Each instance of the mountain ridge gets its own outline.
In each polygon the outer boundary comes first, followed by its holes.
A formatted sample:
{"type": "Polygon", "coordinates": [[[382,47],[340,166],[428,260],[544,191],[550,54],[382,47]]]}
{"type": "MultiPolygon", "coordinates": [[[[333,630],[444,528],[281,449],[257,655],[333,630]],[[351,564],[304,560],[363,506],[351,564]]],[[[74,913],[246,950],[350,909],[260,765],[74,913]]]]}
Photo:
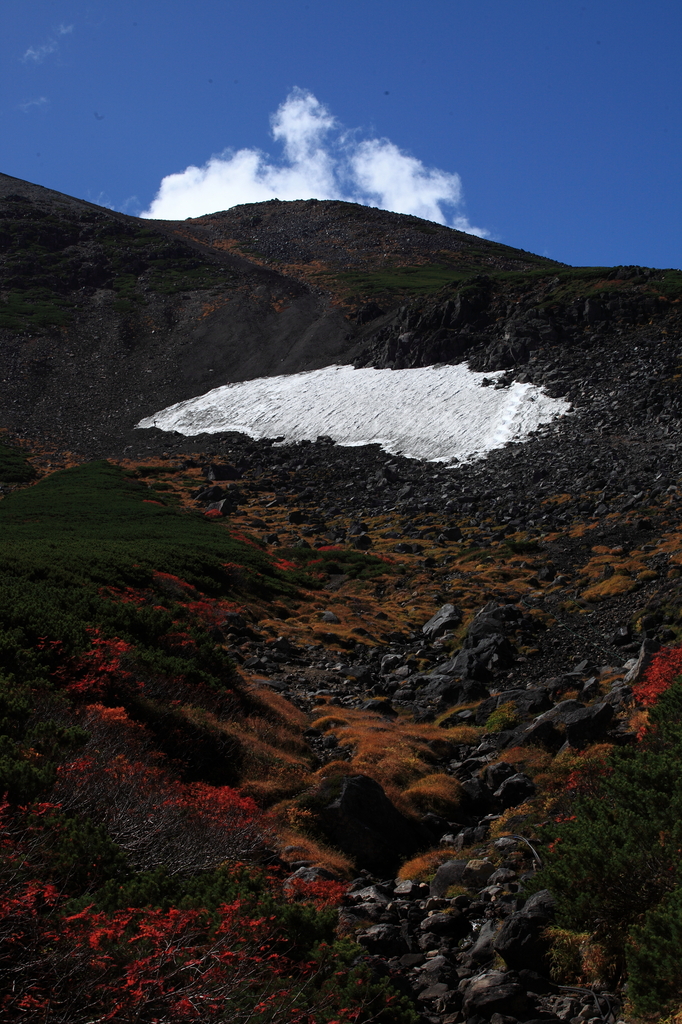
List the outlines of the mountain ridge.
{"type": "Polygon", "coordinates": [[[71,450],[107,454],[107,440],[119,436],[110,452],[135,445],[134,423],[164,406],[198,395],[219,383],[318,368],[335,362],[397,367],[467,359],[474,368],[526,371],[537,348],[551,358],[575,338],[655,320],[663,321],[677,311],[682,273],[638,268],[571,268],[413,217],[333,201],[253,204],[179,223],[140,220],[4,176],[0,180],[0,336],[2,343],[2,426],[11,431],[56,435],[71,450]],[[269,260],[286,251],[282,267],[247,254],[256,216],[269,260]],[[387,241],[399,228],[406,252],[383,256],[387,241]],[[289,222],[306,232],[302,242],[284,230],[289,222]],[[451,242],[450,265],[444,265],[441,237],[451,242]],[[320,242],[324,222],[332,234],[320,242]]]}

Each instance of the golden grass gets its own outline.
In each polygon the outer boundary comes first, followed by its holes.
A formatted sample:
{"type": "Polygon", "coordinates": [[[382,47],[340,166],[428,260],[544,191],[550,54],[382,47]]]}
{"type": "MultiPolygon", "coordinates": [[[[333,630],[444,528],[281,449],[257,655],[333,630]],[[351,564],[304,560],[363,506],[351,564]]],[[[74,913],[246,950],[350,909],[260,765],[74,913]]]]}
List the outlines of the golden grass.
{"type": "Polygon", "coordinates": [[[424,881],[430,881],[441,864],[454,859],[464,859],[462,853],[450,847],[440,847],[421,854],[405,862],[398,871],[398,878],[405,880],[424,881]]]}
{"type": "Polygon", "coordinates": [[[309,780],[309,774],[293,770],[278,772],[276,765],[267,778],[246,779],[240,787],[240,791],[246,796],[253,798],[260,807],[266,809],[298,795],[307,788],[309,780]]]}
{"type": "Polygon", "coordinates": [[[406,809],[409,813],[421,815],[431,812],[441,815],[447,818],[459,807],[462,799],[462,787],[458,780],[448,775],[441,773],[435,773],[424,776],[401,793],[399,799],[395,801],[399,809],[406,809]]]}
{"type": "Polygon", "coordinates": [[[533,803],[528,802],[517,806],[510,808],[503,812],[499,818],[493,822],[490,828],[490,835],[491,839],[501,838],[517,830],[510,824],[515,818],[520,817],[528,818],[528,822],[524,822],[523,829],[523,834],[533,836],[533,825],[537,818],[537,811],[533,803]]]}
{"type": "Polygon", "coordinates": [[[311,722],[311,727],[320,731],[325,732],[348,726],[348,720],[340,716],[332,715],[326,715],[311,722]]]}
{"type": "Polygon", "coordinates": [[[614,575],[586,589],[581,595],[583,599],[594,603],[623,594],[629,593],[636,588],[638,582],[630,577],[614,573],[614,575]]]}
{"type": "Polygon", "coordinates": [[[187,720],[216,732],[229,736],[239,747],[241,766],[240,788],[263,806],[269,806],[285,797],[299,793],[306,788],[310,775],[309,750],[302,738],[298,726],[293,729],[286,725],[253,715],[241,720],[222,721],[209,712],[192,707],[185,707],[180,710],[187,720]]]}
{"type": "Polygon", "coordinates": [[[503,762],[511,764],[532,777],[540,772],[546,771],[553,760],[553,755],[545,748],[530,746],[514,747],[502,751],[496,763],[503,762]]]}
{"type": "Polygon", "coordinates": [[[649,716],[648,711],[642,709],[634,712],[630,717],[628,721],[629,728],[639,734],[642,731],[649,725],[649,716]]]}
{"type": "Polygon", "coordinates": [[[352,860],[340,852],[321,843],[290,828],[283,827],[278,829],[277,848],[284,860],[311,860],[313,865],[322,867],[345,878],[353,877],[354,867],[352,860]],[[290,854],[284,855],[283,851],[288,845],[297,848],[290,854]]]}
{"type": "Polygon", "coordinates": [[[270,714],[275,716],[280,721],[286,724],[291,728],[300,732],[307,728],[308,722],[306,715],[288,700],[271,688],[266,686],[261,686],[257,688],[250,687],[249,692],[251,698],[264,707],[270,714]]]}

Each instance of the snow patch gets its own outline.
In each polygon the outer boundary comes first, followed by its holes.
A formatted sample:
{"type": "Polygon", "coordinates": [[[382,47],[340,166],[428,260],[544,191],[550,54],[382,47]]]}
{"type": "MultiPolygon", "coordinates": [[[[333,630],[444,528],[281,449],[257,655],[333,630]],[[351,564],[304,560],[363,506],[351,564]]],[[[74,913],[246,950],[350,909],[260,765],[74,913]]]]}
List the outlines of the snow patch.
{"type": "MultiPolygon", "coordinates": [[[[257,439],[283,435],[287,442],[312,440],[324,434],[345,447],[377,443],[389,453],[431,461],[470,461],[513,440],[521,440],[539,426],[571,410],[565,399],[554,399],[532,384],[514,383],[507,388],[481,387],[485,374],[472,372],[463,364],[397,370],[357,369],[343,364],[297,374],[261,378],[225,385],[200,396],[171,406],[137,423],[138,428],[155,427],[188,435],[236,430],[257,439]]],[[[500,374],[488,374],[495,381],[500,374]]]]}

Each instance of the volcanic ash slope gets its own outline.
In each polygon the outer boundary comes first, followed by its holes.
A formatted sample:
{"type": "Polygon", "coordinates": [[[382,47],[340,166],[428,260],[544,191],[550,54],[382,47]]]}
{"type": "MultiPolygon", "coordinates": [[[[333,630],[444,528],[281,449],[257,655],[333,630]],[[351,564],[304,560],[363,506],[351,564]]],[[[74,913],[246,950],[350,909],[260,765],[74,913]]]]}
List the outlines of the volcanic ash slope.
{"type": "MultiPolygon", "coordinates": [[[[137,427],[154,427],[187,435],[237,430],[254,438],[282,436],[289,442],[314,439],[325,434],[340,444],[350,446],[378,443],[389,453],[433,461],[468,461],[513,440],[521,440],[542,424],[568,412],[571,406],[564,400],[551,398],[535,385],[515,383],[508,387],[480,386],[485,377],[461,364],[397,370],[356,369],[343,364],[298,374],[260,378],[219,387],[202,396],[176,404],[138,422],[137,427]]],[[[487,377],[497,381],[499,373],[487,377]]]]}

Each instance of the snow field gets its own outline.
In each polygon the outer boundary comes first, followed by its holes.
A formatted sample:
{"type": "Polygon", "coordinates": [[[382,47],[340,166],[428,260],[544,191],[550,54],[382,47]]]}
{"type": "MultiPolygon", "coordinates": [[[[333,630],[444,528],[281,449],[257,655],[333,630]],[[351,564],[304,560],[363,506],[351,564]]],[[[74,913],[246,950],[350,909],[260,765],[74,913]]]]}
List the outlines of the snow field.
{"type": "MultiPolygon", "coordinates": [[[[225,385],[196,398],[172,405],[138,422],[138,428],[154,427],[190,436],[206,432],[238,431],[257,439],[284,435],[286,442],[315,439],[322,434],[332,437],[339,445],[353,446],[376,443],[390,453],[431,461],[470,461],[513,440],[521,440],[539,426],[571,410],[566,400],[551,398],[535,385],[515,383],[504,389],[480,386],[485,374],[472,372],[463,364],[397,370],[357,369],[343,364],[297,374],[262,378],[225,385]]],[[[500,374],[488,374],[488,379],[496,379],[500,374]]]]}

